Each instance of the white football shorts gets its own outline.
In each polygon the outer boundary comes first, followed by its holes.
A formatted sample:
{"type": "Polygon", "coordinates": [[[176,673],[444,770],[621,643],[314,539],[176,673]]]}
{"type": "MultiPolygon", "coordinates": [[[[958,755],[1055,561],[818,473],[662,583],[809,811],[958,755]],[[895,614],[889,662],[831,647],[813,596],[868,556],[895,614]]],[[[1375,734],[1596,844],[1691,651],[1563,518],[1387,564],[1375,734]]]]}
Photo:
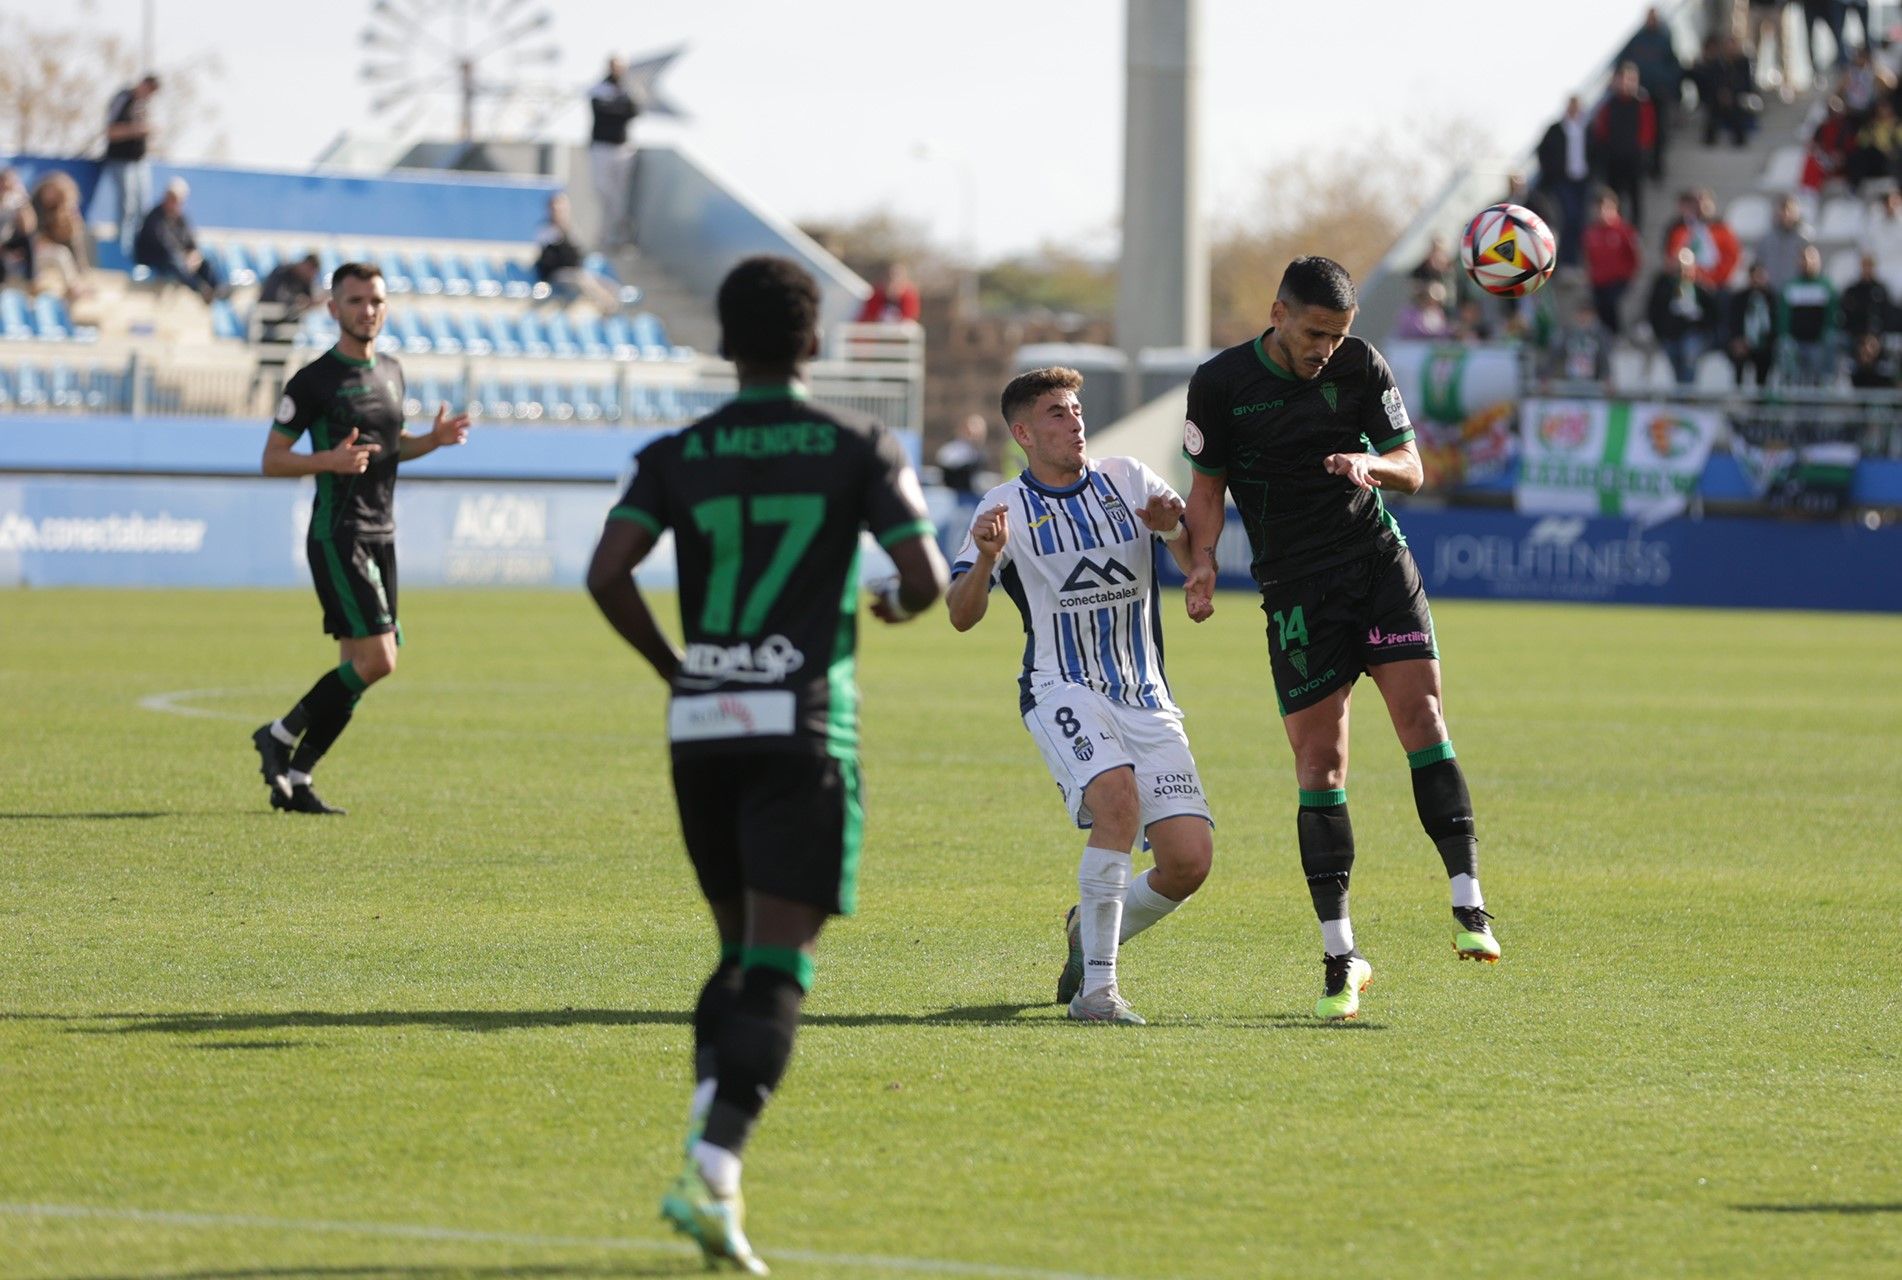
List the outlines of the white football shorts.
{"type": "Polygon", "coordinates": [[[1080,685],[1053,682],[1035,690],[1036,705],[1024,715],[1025,724],[1062,793],[1065,805],[1079,828],[1089,829],[1094,823],[1083,794],[1091,781],[1116,767],[1134,767],[1144,829],[1166,818],[1189,815],[1213,822],[1180,716],[1167,711],[1130,707],[1080,685]]]}

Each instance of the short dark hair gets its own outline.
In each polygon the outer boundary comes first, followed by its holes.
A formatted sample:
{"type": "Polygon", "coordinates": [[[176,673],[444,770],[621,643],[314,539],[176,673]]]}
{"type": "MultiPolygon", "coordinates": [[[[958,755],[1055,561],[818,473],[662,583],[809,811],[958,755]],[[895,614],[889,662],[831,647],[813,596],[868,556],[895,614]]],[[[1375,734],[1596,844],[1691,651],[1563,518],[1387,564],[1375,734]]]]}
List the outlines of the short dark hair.
{"type": "Polygon", "coordinates": [[[382,272],[378,264],[354,261],[341,263],[331,274],[330,289],[334,294],[340,292],[342,282],[347,279],[369,280],[382,278],[382,272]]]}
{"type": "Polygon", "coordinates": [[[788,258],[764,255],[748,258],[733,268],[724,279],[717,294],[717,308],[722,334],[722,352],[731,360],[753,364],[788,364],[806,358],[818,330],[820,295],[815,279],[802,267],[788,258]]]}
{"type": "Polygon", "coordinates": [[[1035,369],[1019,374],[1008,383],[1002,394],[1000,403],[1004,421],[1007,426],[1017,419],[1018,415],[1033,406],[1040,397],[1054,391],[1078,392],[1084,384],[1083,374],[1071,368],[1057,366],[1035,369]]]}
{"type": "Polygon", "coordinates": [[[1291,260],[1278,286],[1277,299],[1285,303],[1319,307],[1342,312],[1354,311],[1358,304],[1356,287],[1349,273],[1337,262],[1322,256],[1305,256],[1291,260]]]}

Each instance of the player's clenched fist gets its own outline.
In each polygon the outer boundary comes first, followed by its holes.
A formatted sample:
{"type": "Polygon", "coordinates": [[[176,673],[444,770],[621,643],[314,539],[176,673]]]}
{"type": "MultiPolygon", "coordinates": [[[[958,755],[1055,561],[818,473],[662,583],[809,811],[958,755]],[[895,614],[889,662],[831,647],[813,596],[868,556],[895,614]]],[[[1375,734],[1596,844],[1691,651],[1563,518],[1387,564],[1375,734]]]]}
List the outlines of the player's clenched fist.
{"type": "Polygon", "coordinates": [[[1008,540],[1008,507],[1002,503],[978,514],[973,525],[973,539],[980,553],[993,559],[1001,554],[1008,540]]]}
{"type": "Polygon", "coordinates": [[[1216,583],[1216,571],[1212,566],[1204,564],[1195,566],[1186,577],[1184,589],[1186,610],[1191,621],[1199,623],[1213,615],[1213,593],[1216,583]]]}

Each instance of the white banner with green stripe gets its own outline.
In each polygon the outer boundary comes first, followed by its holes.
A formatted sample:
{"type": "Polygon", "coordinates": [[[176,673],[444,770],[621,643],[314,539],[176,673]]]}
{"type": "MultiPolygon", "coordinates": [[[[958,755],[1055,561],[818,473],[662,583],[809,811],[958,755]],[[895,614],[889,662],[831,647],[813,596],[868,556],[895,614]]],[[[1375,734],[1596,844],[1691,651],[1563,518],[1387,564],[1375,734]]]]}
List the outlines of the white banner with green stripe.
{"type": "Polygon", "coordinates": [[[1727,426],[1722,412],[1645,401],[1530,399],[1522,403],[1520,469],[1515,493],[1517,510],[1528,514],[1623,516],[1649,524],[1683,513],[1707,462],[1712,446],[1727,426]]]}

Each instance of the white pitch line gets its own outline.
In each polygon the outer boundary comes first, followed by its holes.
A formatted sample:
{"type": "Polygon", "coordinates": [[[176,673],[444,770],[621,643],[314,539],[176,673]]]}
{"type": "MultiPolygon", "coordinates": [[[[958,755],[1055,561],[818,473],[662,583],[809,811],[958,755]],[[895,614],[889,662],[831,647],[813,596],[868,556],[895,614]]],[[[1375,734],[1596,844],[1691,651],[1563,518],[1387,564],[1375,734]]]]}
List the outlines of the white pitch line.
{"type": "MultiPolygon", "coordinates": [[[[0,1215],[56,1219],[98,1219],[190,1228],[221,1228],[338,1234],[438,1242],[506,1245],[527,1248],[566,1248],[698,1255],[696,1247],[672,1240],[490,1232],[414,1224],[335,1221],[57,1204],[0,1202],[0,1215]]],[[[768,1247],[766,1253],[770,1258],[832,1266],[1004,1280],[1112,1280],[1087,1274],[934,1259],[834,1253],[768,1247]]]]}
{"type": "MultiPolygon", "coordinates": [[[[261,686],[175,690],[155,693],[139,698],[137,705],[142,709],[159,713],[254,725],[262,711],[228,711],[185,705],[191,700],[265,693],[261,686]]],[[[604,732],[557,732],[553,731],[458,728],[452,732],[458,739],[537,740],[564,742],[600,742],[625,743],[630,735],[604,732]]],[[[485,693],[536,691],[552,686],[487,686],[439,685],[430,687],[430,692],[443,692],[475,688],[485,693]]],[[[380,724],[377,731],[439,736],[445,732],[422,725],[380,724]]]]}

